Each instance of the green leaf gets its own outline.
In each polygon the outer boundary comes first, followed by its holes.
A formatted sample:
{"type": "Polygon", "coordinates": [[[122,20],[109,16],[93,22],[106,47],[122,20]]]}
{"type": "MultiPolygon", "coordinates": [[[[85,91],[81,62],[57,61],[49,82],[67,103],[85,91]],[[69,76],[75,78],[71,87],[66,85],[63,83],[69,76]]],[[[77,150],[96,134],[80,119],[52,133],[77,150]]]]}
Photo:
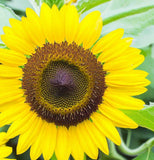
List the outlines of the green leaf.
{"type": "Polygon", "coordinates": [[[141,154],[132,160],[153,160],[154,158],[154,152],[150,151],[150,152],[147,151],[141,154]]]}
{"type": "Polygon", "coordinates": [[[86,11],[99,5],[107,2],[111,0],[89,0],[83,1],[85,0],[80,0],[77,5],[76,8],[77,6],[78,11],[84,13],[86,11]]]}
{"type": "Polygon", "coordinates": [[[86,154],[84,154],[84,160],[87,160],[86,154]]]}
{"type": "MultiPolygon", "coordinates": [[[[92,8],[91,9],[89,8],[84,11],[85,10],[81,11],[80,10],[80,9],[77,10],[81,12],[79,13],[83,12],[82,13],[80,16],[81,21],[85,16],[92,12],[97,10],[101,12],[103,12],[109,4],[111,2],[109,1],[105,1],[107,2],[102,1],[103,3],[97,6],[95,6],[92,8]]],[[[77,7],[78,7],[78,6],[77,5],[77,7]]]]}
{"type": "Polygon", "coordinates": [[[9,127],[9,125],[6,125],[0,128],[0,132],[7,132],[7,131],[9,127]]]}
{"type": "Polygon", "coordinates": [[[6,0],[0,0],[1,5],[2,4],[5,4],[6,2],[6,0]]]}
{"type": "Polygon", "coordinates": [[[17,0],[12,0],[10,1],[6,0],[8,1],[5,0],[5,3],[6,5],[14,10],[18,10],[23,11],[25,12],[26,8],[32,8],[32,6],[29,2],[28,0],[19,0],[21,1],[17,0]]]}
{"type": "Polygon", "coordinates": [[[57,160],[55,153],[54,153],[50,160],[57,160]]]}
{"type": "MultiPolygon", "coordinates": [[[[3,34],[3,29],[1,29],[5,26],[10,26],[9,22],[9,18],[13,18],[18,19],[20,18],[12,11],[13,10],[1,4],[0,5],[0,35],[3,34]]],[[[3,43],[1,40],[0,38],[0,43],[3,43]]]]}
{"type": "Polygon", "coordinates": [[[150,101],[154,101],[154,45],[147,47],[143,49],[142,48],[142,53],[145,57],[145,60],[142,65],[141,65],[136,69],[140,69],[148,72],[150,74],[147,76],[147,80],[148,78],[151,82],[152,83],[148,86],[147,87],[148,91],[141,95],[137,96],[137,98],[143,99],[147,104],[150,101]]]}
{"type": "Polygon", "coordinates": [[[6,44],[0,43],[0,48],[8,48],[4,45],[6,44]]]}
{"type": "Polygon", "coordinates": [[[40,1],[39,0],[35,0],[36,4],[39,6],[40,1]]]}
{"type": "Polygon", "coordinates": [[[41,1],[47,3],[51,8],[55,3],[55,6],[56,4],[59,9],[64,5],[64,0],[43,0],[41,1]]]}
{"type": "Polygon", "coordinates": [[[147,106],[141,110],[137,111],[127,110],[123,110],[124,113],[132,119],[139,125],[143,127],[147,128],[153,131],[154,131],[154,103],[151,107],[151,105],[147,106]]]}
{"type": "Polygon", "coordinates": [[[132,46],[140,48],[142,48],[154,42],[154,16],[154,1],[150,0],[134,0],[133,2],[129,0],[114,0],[110,2],[110,3],[102,14],[103,22],[104,26],[102,32],[103,36],[104,35],[118,28],[124,28],[125,30],[125,36],[127,37],[129,36],[134,38],[134,40],[132,46]]]}

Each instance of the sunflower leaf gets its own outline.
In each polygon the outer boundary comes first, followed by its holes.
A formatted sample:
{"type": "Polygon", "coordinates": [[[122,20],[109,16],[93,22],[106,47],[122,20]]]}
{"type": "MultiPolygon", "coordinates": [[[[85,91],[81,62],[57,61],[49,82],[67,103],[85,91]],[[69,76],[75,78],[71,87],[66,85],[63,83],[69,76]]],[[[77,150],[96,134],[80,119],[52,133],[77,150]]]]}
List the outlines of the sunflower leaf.
{"type": "Polygon", "coordinates": [[[56,4],[59,9],[64,5],[64,0],[43,0],[41,1],[47,3],[51,8],[55,3],[55,6],[56,4]]]}
{"type": "Polygon", "coordinates": [[[147,151],[139,155],[135,158],[132,160],[153,160],[154,154],[154,153],[151,149],[150,151],[147,151]]]}
{"type": "Polygon", "coordinates": [[[28,0],[20,0],[20,2],[19,4],[19,0],[6,0],[8,1],[5,0],[5,4],[17,12],[18,12],[20,11],[25,12],[26,8],[32,8],[32,6],[29,2],[28,0]]]}
{"type": "Polygon", "coordinates": [[[4,0],[0,0],[1,5],[2,4],[5,4],[7,2],[4,0]]]}
{"type": "Polygon", "coordinates": [[[134,40],[132,46],[136,47],[141,48],[148,46],[150,44],[154,43],[154,15],[154,1],[150,0],[143,0],[137,1],[139,0],[134,0],[133,3],[129,0],[122,0],[124,1],[118,0],[113,0],[115,1],[111,1],[102,14],[103,22],[104,26],[102,31],[102,35],[104,35],[115,29],[120,28],[124,28],[125,30],[125,36],[127,37],[129,36],[134,38],[134,40]]]}
{"type": "Polygon", "coordinates": [[[150,129],[150,130],[154,131],[154,103],[153,105],[145,106],[146,107],[141,110],[137,111],[127,110],[123,110],[124,113],[136,122],[139,126],[150,129]]]}
{"type": "Polygon", "coordinates": [[[79,12],[84,13],[86,11],[99,5],[107,2],[111,0],[89,0],[83,1],[85,0],[80,0],[77,5],[78,6],[76,6],[79,12]]]}
{"type": "Polygon", "coordinates": [[[29,2],[28,0],[20,0],[20,2],[19,4],[19,0],[0,0],[0,3],[3,4],[4,4],[12,9],[15,13],[21,17],[21,16],[25,16],[25,12],[26,8],[32,8],[32,6],[29,2]]]}
{"type": "MultiPolygon", "coordinates": [[[[3,34],[3,27],[6,26],[10,26],[9,22],[9,18],[21,19],[13,12],[13,10],[12,9],[1,4],[0,5],[0,35],[3,34]]],[[[0,38],[0,42],[1,44],[2,42],[1,47],[3,43],[0,38]]]]}

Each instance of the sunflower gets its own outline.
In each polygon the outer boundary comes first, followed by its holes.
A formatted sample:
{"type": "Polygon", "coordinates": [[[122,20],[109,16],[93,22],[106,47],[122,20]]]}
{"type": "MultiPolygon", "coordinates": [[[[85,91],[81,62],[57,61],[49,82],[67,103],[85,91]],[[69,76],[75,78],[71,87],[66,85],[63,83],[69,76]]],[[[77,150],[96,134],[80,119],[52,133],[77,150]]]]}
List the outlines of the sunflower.
{"type": "MultiPolygon", "coordinates": [[[[8,141],[7,136],[5,132],[0,132],[0,160],[6,160],[4,159],[9,160],[9,159],[5,157],[8,157],[12,152],[12,148],[8,146],[7,146],[4,144],[8,141]]],[[[12,159],[10,160],[14,160],[16,159],[12,159]]]]}
{"type": "Polygon", "coordinates": [[[133,70],[144,61],[144,56],[140,54],[140,50],[130,46],[132,38],[122,38],[124,31],[123,29],[118,29],[99,39],[102,28],[102,20],[100,11],[94,11],[89,14],[81,21],[79,21],[79,15],[75,6],[71,5],[64,5],[59,11],[55,4],[51,9],[47,4],[43,3],[41,7],[40,16],[37,15],[33,10],[28,8],[26,12],[27,17],[22,17],[21,20],[10,19],[11,27],[4,27],[5,34],[0,37],[9,49],[0,49],[0,78],[1,96],[0,109],[0,127],[9,124],[11,124],[7,132],[7,138],[10,139],[19,135],[17,147],[17,154],[23,154],[30,146],[30,156],[32,160],[35,160],[42,154],[45,160],[49,160],[55,152],[55,154],[58,160],[68,160],[70,154],[77,160],[83,160],[86,153],[91,159],[97,159],[99,149],[106,154],[109,154],[107,139],[108,138],[119,146],[121,142],[119,134],[115,127],[128,128],[135,128],[139,126],[123,113],[120,109],[133,110],[139,110],[143,108],[144,104],[142,100],[132,97],[144,93],[147,89],[145,88],[150,82],[145,78],[148,74],[142,70],[133,70]]]}

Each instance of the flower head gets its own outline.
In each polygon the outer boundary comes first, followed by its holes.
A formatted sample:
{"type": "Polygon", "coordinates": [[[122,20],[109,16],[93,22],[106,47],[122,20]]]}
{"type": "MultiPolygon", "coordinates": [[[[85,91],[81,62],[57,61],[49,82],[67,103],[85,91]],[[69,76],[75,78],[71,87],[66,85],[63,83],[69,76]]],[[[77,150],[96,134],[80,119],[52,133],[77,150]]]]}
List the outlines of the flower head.
{"type": "Polygon", "coordinates": [[[17,147],[17,154],[21,154],[31,147],[30,152],[31,159],[37,159],[42,153],[45,160],[50,159],[54,152],[58,160],[67,160],[71,154],[77,160],[82,160],[85,153],[93,159],[97,159],[99,149],[107,155],[109,152],[106,137],[113,141],[117,146],[121,143],[119,134],[115,127],[130,128],[136,128],[138,125],[124,114],[120,109],[138,110],[143,108],[144,102],[132,96],[144,93],[149,82],[146,78],[147,73],[143,71],[134,69],[144,61],[144,56],[140,54],[140,50],[130,46],[132,38],[122,38],[124,31],[123,29],[118,29],[99,39],[102,28],[102,19],[99,11],[95,11],[90,13],[79,23],[79,15],[75,6],[69,5],[64,5],[59,12],[55,4],[51,9],[47,4],[43,3],[39,17],[31,8],[26,10],[27,17],[22,17],[21,21],[10,18],[11,27],[4,27],[5,34],[1,37],[3,41],[9,49],[0,49],[0,60],[2,63],[0,73],[1,96],[0,109],[0,127],[11,123],[7,133],[8,138],[12,138],[20,135],[17,147]]]}

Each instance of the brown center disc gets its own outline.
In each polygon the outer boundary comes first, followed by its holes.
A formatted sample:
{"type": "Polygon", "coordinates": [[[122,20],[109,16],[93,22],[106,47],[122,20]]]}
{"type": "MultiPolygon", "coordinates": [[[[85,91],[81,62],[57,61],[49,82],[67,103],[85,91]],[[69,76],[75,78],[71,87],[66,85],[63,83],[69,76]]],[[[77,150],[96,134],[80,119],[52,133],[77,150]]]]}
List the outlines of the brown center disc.
{"type": "Polygon", "coordinates": [[[23,77],[22,86],[26,98],[26,102],[30,105],[32,110],[36,112],[41,118],[49,122],[53,122],[57,125],[63,125],[67,127],[71,125],[76,125],[86,119],[90,118],[91,113],[95,112],[98,108],[98,105],[102,103],[102,97],[106,88],[104,79],[105,73],[103,70],[103,66],[97,60],[90,50],[86,50],[80,46],[75,43],[68,44],[67,42],[64,42],[60,44],[55,43],[53,44],[46,43],[43,48],[38,48],[34,54],[29,58],[27,63],[24,67],[23,71],[24,73],[23,77]]]}

